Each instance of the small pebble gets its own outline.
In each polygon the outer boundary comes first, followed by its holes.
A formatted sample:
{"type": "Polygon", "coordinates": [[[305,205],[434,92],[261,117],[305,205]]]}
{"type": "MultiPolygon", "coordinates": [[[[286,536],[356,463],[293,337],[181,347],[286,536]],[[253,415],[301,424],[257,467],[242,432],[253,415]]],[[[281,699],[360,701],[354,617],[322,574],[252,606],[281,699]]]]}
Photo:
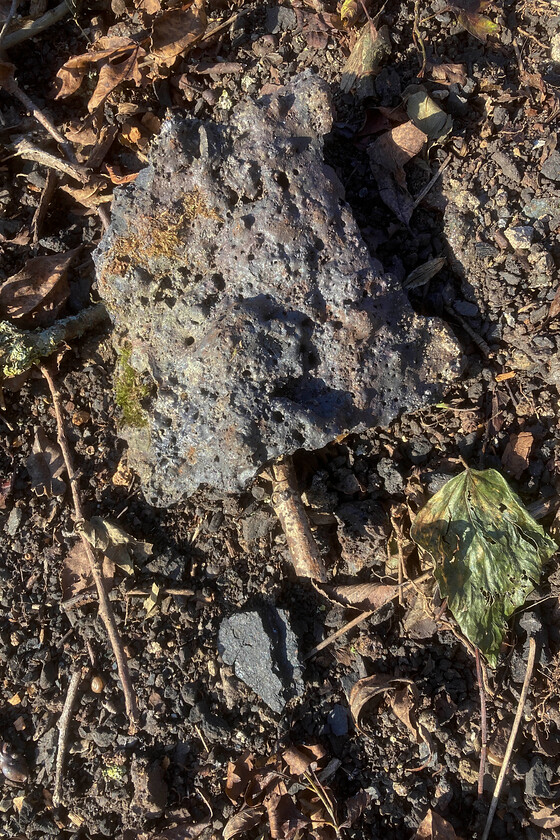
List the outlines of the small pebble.
{"type": "Polygon", "coordinates": [[[533,240],[534,229],[530,226],[517,226],[508,228],[505,231],[505,236],[512,247],[517,250],[529,250],[533,240]]]}

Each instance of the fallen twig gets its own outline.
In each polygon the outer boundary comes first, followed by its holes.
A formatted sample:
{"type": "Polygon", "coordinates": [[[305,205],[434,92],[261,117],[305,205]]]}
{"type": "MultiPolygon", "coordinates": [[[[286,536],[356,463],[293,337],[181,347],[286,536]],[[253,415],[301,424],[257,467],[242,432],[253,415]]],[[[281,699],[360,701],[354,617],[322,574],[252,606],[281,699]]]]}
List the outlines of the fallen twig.
{"type": "Polygon", "coordinates": [[[3,42],[8,28],[17,10],[19,4],[19,0],[12,0],[11,5],[6,18],[3,24],[2,28],[0,32],[0,53],[1,53],[3,42]]]}
{"type": "Polygon", "coordinates": [[[440,177],[449,164],[453,156],[453,155],[450,151],[441,165],[434,175],[418,195],[415,199],[412,206],[412,210],[416,209],[417,207],[431,190],[434,185],[440,177]]]}
{"type": "Polygon", "coordinates": [[[27,138],[22,138],[14,143],[12,147],[14,155],[30,160],[67,175],[81,183],[85,184],[89,182],[91,176],[87,169],[79,164],[64,160],[33,145],[27,138]]]}
{"type": "MultiPolygon", "coordinates": [[[[326,638],[306,654],[302,659],[307,660],[334,642],[341,636],[345,634],[371,616],[376,610],[368,610],[362,612],[339,629],[326,638]]],[[[411,581],[406,581],[398,586],[398,590],[390,600],[397,598],[402,588],[410,586],[417,585],[432,576],[432,571],[425,573],[411,581]]]]}
{"type": "Polygon", "coordinates": [[[86,677],[90,669],[86,667],[78,667],[71,677],[63,707],[57,726],[59,730],[53,797],[53,803],[56,808],[61,804],[64,764],[68,745],[69,727],[71,717],[81,681],[86,677]]]}
{"type": "Polygon", "coordinates": [[[131,681],[126,656],[106,587],[102,569],[102,564],[85,535],[83,528],[85,521],[77,477],[74,471],[70,449],[65,432],[60,399],[53,377],[46,366],[41,364],[40,368],[48,384],[53,401],[58,433],[57,438],[64,460],[72,495],[75,515],[75,529],[80,536],[91,568],[92,577],[97,590],[99,604],[98,611],[107,631],[115,658],[123,690],[127,714],[129,718],[131,732],[136,731],[139,717],[136,696],[131,681]]]}
{"type": "Polygon", "coordinates": [[[45,185],[42,192],[40,200],[32,219],[30,227],[32,238],[32,243],[37,244],[40,238],[42,226],[51,200],[56,190],[58,183],[58,177],[52,169],[48,169],[45,185]]]}
{"type": "Polygon", "coordinates": [[[88,330],[101,326],[109,317],[103,304],[98,303],[81,311],[75,315],[56,321],[51,327],[35,330],[22,330],[7,321],[0,321],[0,380],[20,375],[52,353],[63,343],[81,336],[88,330]]]}
{"type": "Polygon", "coordinates": [[[63,2],[37,19],[28,23],[23,23],[19,29],[5,36],[1,44],[2,50],[8,50],[33,37],[61,20],[68,14],[72,14],[72,9],[70,3],[65,0],[63,2]]]}
{"type": "Polygon", "coordinates": [[[480,649],[476,648],[476,667],[480,698],[481,712],[481,746],[480,761],[478,781],[478,798],[482,797],[483,793],[483,783],[486,764],[487,750],[487,719],[486,696],[482,674],[482,667],[479,650],[480,649]]]}
{"type": "Polygon", "coordinates": [[[272,504],[285,534],[293,565],[297,575],[313,579],[320,582],[325,582],[327,578],[326,572],[318,546],[312,534],[308,519],[297,486],[297,482],[292,460],[290,456],[286,456],[272,465],[273,480],[272,504]]]}
{"type": "Polygon", "coordinates": [[[536,641],[532,636],[529,640],[529,652],[526,672],[521,693],[519,700],[515,717],[502,764],[490,806],[483,834],[481,840],[487,840],[490,832],[493,820],[497,807],[499,798],[508,768],[517,734],[523,714],[524,707],[527,697],[536,657],[536,641]]]}
{"type": "Polygon", "coordinates": [[[32,115],[62,147],[69,161],[77,166],[75,154],[71,145],[59,131],[46,114],[37,107],[12,76],[3,78],[2,83],[2,87],[20,101],[24,106],[32,115]]]}

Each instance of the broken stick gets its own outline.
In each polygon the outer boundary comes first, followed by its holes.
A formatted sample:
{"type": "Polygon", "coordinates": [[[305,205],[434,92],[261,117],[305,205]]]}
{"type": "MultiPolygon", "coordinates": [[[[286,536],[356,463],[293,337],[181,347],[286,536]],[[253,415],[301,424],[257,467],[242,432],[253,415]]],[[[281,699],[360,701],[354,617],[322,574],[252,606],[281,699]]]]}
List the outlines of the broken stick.
{"type": "Polygon", "coordinates": [[[272,465],[273,483],[272,504],[285,534],[292,562],[297,575],[321,582],[327,581],[326,572],[320,552],[312,533],[306,513],[297,486],[297,480],[291,456],[285,456],[272,465]]]}
{"type": "Polygon", "coordinates": [[[136,697],[132,684],[126,656],[109,597],[102,569],[102,563],[86,536],[83,528],[85,521],[77,477],[73,467],[72,458],[64,427],[60,397],[53,378],[47,367],[41,364],[40,369],[48,384],[52,397],[58,432],[58,441],[64,460],[73,499],[75,518],[75,528],[82,541],[97,591],[99,604],[98,611],[108,634],[115,658],[125,700],[125,704],[130,723],[130,733],[136,732],[139,715],[136,697]]]}

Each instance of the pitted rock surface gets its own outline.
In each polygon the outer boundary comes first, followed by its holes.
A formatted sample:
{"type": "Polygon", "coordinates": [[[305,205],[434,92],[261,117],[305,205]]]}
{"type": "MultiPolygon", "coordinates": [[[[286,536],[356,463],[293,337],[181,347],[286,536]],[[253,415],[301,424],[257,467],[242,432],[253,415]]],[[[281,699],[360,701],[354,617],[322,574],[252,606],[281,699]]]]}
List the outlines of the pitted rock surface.
{"type": "Polygon", "coordinates": [[[370,255],[362,239],[335,172],[323,162],[323,136],[331,129],[332,111],[328,87],[319,77],[305,73],[277,93],[238,105],[225,125],[175,119],[165,123],[150,163],[134,183],[116,191],[111,226],[96,254],[100,290],[114,322],[116,341],[130,343],[132,366],[152,381],[146,428],[122,430],[129,444],[129,463],[139,472],[147,499],[164,507],[194,492],[202,483],[230,493],[245,488],[267,461],[300,448],[317,449],[344,433],[389,423],[398,413],[432,402],[458,371],[460,352],[442,322],[415,316],[403,291],[370,255]]]}

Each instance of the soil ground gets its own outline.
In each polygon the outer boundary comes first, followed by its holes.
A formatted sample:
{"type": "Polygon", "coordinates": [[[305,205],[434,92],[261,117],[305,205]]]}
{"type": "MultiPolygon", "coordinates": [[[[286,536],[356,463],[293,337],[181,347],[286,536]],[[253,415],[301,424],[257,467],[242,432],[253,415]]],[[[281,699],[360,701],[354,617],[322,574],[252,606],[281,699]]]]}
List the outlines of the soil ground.
{"type": "MultiPolygon", "coordinates": [[[[248,752],[266,759],[292,744],[321,744],[334,770],[327,782],[344,820],[344,804],[362,790],[369,794],[364,812],[341,836],[353,838],[411,839],[430,807],[449,821],[460,838],[480,837],[498,768],[488,764],[483,798],[477,797],[481,713],[475,663],[432,589],[383,608],[303,664],[304,693],[276,715],[221,661],[217,633],[224,618],[266,602],[288,611],[302,656],[357,613],[329,602],[292,572],[286,544],[270,504],[270,486],[264,478],[241,496],[222,498],[206,489],[171,510],[149,507],[127,466],[112,379],[116,362],[109,330],[74,341],[60,357],[57,379],[87,515],[115,519],[133,538],[153,544],[153,554],[128,577],[117,570],[112,595],[141,712],[140,730],[131,736],[112,654],[94,602],[63,609],[65,568],[75,540],[69,494],[49,497],[35,493],[28,466],[37,427],[57,439],[50,392],[38,371],[5,393],[0,418],[1,507],[0,514],[0,735],[28,762],[28,779],[22,786],[5,779],[0,788],[0,837],[123,838],[219,837],[236,808],[224,793],[228,764],[248,752]],[[412,680],[418,693],[417,715],[434,742],[430,757],[385,703],[368,712],[360,732],[347,716],[349,691],[358,678],[375,673],[412,680]],[[71,674],[87,666],[71,721],[61,809],[52,805],[59,718],[71,674]],[[155,583],[161,589],[156,609],[148,616],[144,602],[155,583]],[[168,588],[192,593],[169,596],[168,588]]],[[[402,529],[409,576],[423,570],[406,537],[411,512],[461,469],[461,458],[474,468],[496,467],[550,528],[557,507],[560,473],[558,454],[558,265],[560,261],[560,157],[555,165],[560,83],[560,5],[552,0],[505,0],[484,10],[500,27],[485,43],[468,34],[442,1],[419,6],[419,29],[430,64],[463,65],[462,82],[437,81],[429,68],[421,82],[414,3],[388,0],[377,23],[389,28],[391,47],[377,75],[342,93],[339,82],[355,36],[330,24],[335,5],[315,3],[207,2],[212,26],[241,13],[214,38],[191,49],[151,86],[120,85],[101,108],[102,121],[116,132],[104,160],[123,174],[141,169],[151,130],[169,111],[224,121],[235,102],[310,67],[331,83],[337,119],[325,146],[370,250],[403,282],[418,267],[441,255],[447,260],[439,274],[408,292],[416,312],[443,317],[459,340],[464,354],[463,374],[438,405],[296,459],[298,477],[332,581],[383,580],[395,575],[396,531],[402,529]],[[407,186],[413,198],[442,170],[406,225],[382,202],[366,148],[379,133],[379,108],[396,109],[409,85],[421,84],[452,118],[452,134],[406,165],[407,186]],[[198,72],[218,60],[238,64],[229,74],[198,72]]],[[[514,615],[497,669],[488,671],[488,724],[495,753],[513,719],[526,667],[529,634],[539,641],[539,662],[491,836],[552,840],[560,820],[538,818],[559,803],[560,571],[554,558],[527,604],[514,615]]],[[[100,215],[59,189],[49,201],[37,243],[24,238],[44,190],[47,168],[9,153],[21,134],[45,150],[57,152],[56,144],[13,95],[0,90],[1,136],[6,149],[0,169],[2,280],[22,269],[30,258],[83,246],[78,262],[69,274],[71,293],[66,312],[76,312],[96,293],[91,251],[103,233],[100,215]]],[[[97,74],[90,69],[77,93],[66,99],[51,99],[57,70],[101,34],[140,37],[147,6],[85,2],[74,14],[6,52],[21,88],[62,130],[85,117],[97,74]]],[[[46,10],[21,0],[11,29],[46,10]]],[[[266,821],[251,830],[255,837],[269,837],[266,821]]]]}

